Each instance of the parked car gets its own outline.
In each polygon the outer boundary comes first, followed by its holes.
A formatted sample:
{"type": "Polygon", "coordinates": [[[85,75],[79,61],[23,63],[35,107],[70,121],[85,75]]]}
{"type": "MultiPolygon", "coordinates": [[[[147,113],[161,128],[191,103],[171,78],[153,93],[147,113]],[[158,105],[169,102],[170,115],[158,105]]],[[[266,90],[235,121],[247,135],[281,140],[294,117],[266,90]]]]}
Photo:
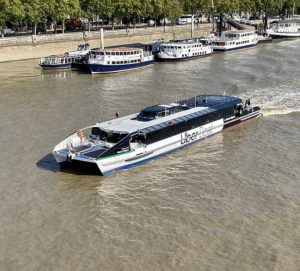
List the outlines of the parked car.
{"type": "Polygon", "coordinates": [[[44,23],[38,23],[37,26],[36,32],[38,35],[42,34],[46,34],[46,24],[44,23]]]}
{"type": "MultiPolygon", "coordinates": [[[[184,15],[182,16],[176,20],[176,23],[179,25],[191,24],[192,22],[192,15],[184,15]]],[[[198,17],[194,16],[194,23],[198,23],[199,21],[198,17]]]]}
{"type": "Polygon", "coordinates": [[[6,26],[4,28],[4,35],[12,35],[16,33],[11,29],[6,26]]]}
{"type": "Polygon", "coordinates": [[[80,19],[67,19],[65,22],[65,26],[66,30],[75,30],[82,29],[82,24],[80,19]]]}
{"type": "Polygon", "coordinates": [[[155,21],[150,19],[149,21],[148,19],[148,26],[154,26],[155,25],[155,21]]]}

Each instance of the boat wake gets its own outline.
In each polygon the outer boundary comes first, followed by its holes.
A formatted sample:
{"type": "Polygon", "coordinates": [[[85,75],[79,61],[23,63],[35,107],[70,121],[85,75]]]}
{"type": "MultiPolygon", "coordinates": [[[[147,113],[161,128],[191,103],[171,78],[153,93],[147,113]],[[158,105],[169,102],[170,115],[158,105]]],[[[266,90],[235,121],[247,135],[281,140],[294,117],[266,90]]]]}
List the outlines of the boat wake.
{"type": "Polygon", "coordinates": [[[294,81],[293,84],[286,84],[283,86],[278,86],[270,88],[262,89],[252,90],[241,96],[243,99],[250,98],[253,104],[260,106],[262,110],[263,116],[283,115],[300,112],[300,89],[294,86],[300,86],[300,83],[295,85],[294,81]]]}

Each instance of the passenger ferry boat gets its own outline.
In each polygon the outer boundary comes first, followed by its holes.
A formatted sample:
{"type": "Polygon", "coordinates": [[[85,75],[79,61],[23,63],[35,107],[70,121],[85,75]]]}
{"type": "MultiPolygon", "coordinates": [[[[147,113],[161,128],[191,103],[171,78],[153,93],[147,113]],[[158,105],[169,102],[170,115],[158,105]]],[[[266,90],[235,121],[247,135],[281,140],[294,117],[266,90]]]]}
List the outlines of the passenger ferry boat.
{"type": "Polygon", "coordinates": [[[149,65],[154,64],[154,60],[152,52],[137,48],[130,48],[120,47],[118,48],[96,49],[91,50],[87,56],[85,60],[85,64],[87,64],[91,73],[93,74],[98,73],[111,73],[124,71],[141,68],[149,65]]]}
{"type": "Polygon", "coordinates": [[[72,64],[76,62],[76,57],[65,55],[50,55],[52,56],[42,57],[40,58],[39,65],[44,69],[67,69],[72,67],[72,64]]]}
{"type": "Polygon", "coordinates": [[[161,104],[147,107],[137,113],[93,125],[82,129],[72,134],[56,146],[53,151],[53,155],[59,164],[70,164],[74,166],[82,166],[85,168],[95,168],[103,175],[134,166],[184,147],[217,133],[228,127],[235,125],[259,116],[261,112],[259,107],[252,107],[248,98],[244,104],[240,98],[230,96],[212,95],[201,95],[193,98],[170,104],[161,104]]]}
{"type": "Polygon", "coordinates": [[[215,37],[211,38],[211,45],[214,51],[221,51],[223,52],[235,50],[247,48],[256,46],[258,42],[258,37],[256,32],[251,30],[240,30],[238,31],[226,31],[222,32],[221,37],[215,37]]]}
{"type": "Polygon", "coordinates": [[[76,66],[82,64],[83,58],[90,50],[90,48],[89,44],[85,43],[79,45],[76,51],[73,51],[67,52],[61,55],[53,55],[45,57],[40,58],[39,65],[44,69],[67,69],[73,67],[78,67],[76,66]]]}
{"type": "Polygon", "coordinates": [[[173,61],[186,60],[210,55],[213,51],[210,45],[203,42],[199,39],[190,39],[186,40],[174,40],[169,42],[163,43],[160,45],[158,53],[156,55],[156,60],[161,61],[173,61]]]}
{"type": "Polygon", "coordinates": [[[271,37],[275,39],[278,38],[299,38],[300,36],[300,19],[292,19],[288,20],[283,20],[275,21],[270,23],[270,27],[271,28],[267,29],[267,34],[271,37]]]}

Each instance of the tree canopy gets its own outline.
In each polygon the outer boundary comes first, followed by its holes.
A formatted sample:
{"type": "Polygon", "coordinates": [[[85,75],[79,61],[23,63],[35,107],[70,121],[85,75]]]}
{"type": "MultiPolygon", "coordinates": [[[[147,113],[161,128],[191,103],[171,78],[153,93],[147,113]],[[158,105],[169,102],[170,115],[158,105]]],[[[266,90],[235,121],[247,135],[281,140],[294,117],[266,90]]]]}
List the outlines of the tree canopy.
{"type": "Polygon", "coordinates": [[[63,21],[69,18],[86,18],[91,19],[96,17],[108,18],[113,22],[116,18],[120,19],[125,18],[129,20],[135,20],[138,18],[147,18],[158,19],[167,18],[173,21],[182,14],[192,14],[197,15],[211,12],[238,13],[247,12],[255,14],[281,14],[279,13],[291,14],[300,9],[300,0],[50,0],[46,1],[40,0],[0,0],[0,22],[3,27],[6,21],[13,23],[24,21],[29,24],[36,24],[50,18],[54,21],[63,21]]]}

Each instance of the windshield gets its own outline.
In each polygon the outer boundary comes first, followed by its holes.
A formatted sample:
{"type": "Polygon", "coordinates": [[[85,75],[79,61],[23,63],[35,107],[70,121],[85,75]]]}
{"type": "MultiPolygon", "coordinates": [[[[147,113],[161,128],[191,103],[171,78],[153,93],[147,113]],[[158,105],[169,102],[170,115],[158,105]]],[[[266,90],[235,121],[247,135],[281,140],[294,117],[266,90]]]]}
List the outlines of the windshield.
{"type": "Polygon", "coordinates": [[[102,130],[98,127],[93,127],[91,133],[92,136],[99,140],[111,143],[116,143],[123,139],[123,138],[127,136],[127,133],[116,132],[112,131],[106,131],[102,130]]]}

